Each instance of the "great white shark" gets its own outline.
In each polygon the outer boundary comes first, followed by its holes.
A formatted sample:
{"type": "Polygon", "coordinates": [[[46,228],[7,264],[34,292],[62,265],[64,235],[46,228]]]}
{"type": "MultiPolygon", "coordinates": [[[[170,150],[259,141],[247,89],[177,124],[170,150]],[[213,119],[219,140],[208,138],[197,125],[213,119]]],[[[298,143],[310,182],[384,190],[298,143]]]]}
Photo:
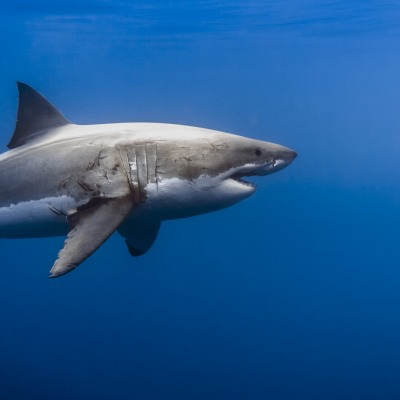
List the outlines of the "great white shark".
{"type": "Polygon", "coordinates": [[[50,272],[50,277],[58,277],[74,269],[95,251],[116,229],[126,241],[130,254],[135,257],[146,253],[155,241],[162,221],[187,217],[218,210],[232,205],[252,195],[256,189],[255,185],[242,179],[245,177],[270,174],[288,166],[297,155],[293,150],[280,145],[208,129],[179,125],[155,123],[121,123],[86,125],[77,125],[70,122],[42,96],[27,84],[18,82],[19,100],[16,127],[8,146],[10,150],[0,155],[0,238],[29,238],[68,235],[50,272]]]}

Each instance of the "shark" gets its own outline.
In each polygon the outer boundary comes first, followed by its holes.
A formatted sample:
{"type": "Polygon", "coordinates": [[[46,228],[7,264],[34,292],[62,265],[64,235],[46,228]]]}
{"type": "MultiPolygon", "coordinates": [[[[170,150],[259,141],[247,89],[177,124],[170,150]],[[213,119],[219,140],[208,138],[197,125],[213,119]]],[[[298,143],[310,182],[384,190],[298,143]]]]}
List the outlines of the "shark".
{"type": "Polygon", "coordinates": [[[249,197],[256,191],[256,186],[246,178],[254,176],[264,176],[283,169],[295,159],[297,152],[281,145],[209,129],[182,125],[159,123],[118,123],[83,125],[70,123],[48,100],[27,84],[18,81],[18,109],[15,130],[7,146],[9,150],[0,155],[0,238],[30,238],[67,236],[50,273],[50,277],[59,277],[76,268],[94,252],[117,230],[126,243],[130,254],[135,257],[145,254],[156,240],[162,221],[189,217],[222,209],[249,197]]]}

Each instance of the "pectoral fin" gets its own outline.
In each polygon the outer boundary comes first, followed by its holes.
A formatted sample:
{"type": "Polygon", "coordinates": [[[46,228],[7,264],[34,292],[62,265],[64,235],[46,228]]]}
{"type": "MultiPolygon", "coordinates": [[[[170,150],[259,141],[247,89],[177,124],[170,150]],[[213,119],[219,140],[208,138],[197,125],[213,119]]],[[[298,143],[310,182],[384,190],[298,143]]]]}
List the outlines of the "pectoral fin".
{"type": "Polygon", "coordinates": [[[157,220],[134,219],[127,221],[118,228],[119,233],[124,237],[130,254],[135,257],[140,256],[146,253],[151,247],[155,241],[160,228],[161,222],[157,220]]]}
{"type": "Polygon", "coordinates": [[[67,217],[71,228],[63,248],[59,253],[56,261],[50,272],[50,277],[57,277],[66,274],[75,268],[95,251],[118,227],[130,213],[134,205],[130,196],[118,198],[106,199],[99,198],[91,200],[88,204],[67,217]]]}

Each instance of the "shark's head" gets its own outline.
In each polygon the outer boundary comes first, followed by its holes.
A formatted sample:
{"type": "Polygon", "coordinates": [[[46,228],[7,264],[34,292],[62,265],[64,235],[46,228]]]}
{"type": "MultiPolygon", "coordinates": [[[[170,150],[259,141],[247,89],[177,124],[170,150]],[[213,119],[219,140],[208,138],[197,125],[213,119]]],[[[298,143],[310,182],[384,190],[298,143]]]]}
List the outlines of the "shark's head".
{"type": "Polygon", "coordinates": [[[230,206],[246,198],[255,192],[256,186],[246,178],[254,176],[264,176],[280,170],[290,164],[296,156],[296,152],[283,146],[267,142],[214,131],[207,131],[205,135],[196,131],[190,131],[188,127],[188,132],[184,140],[176,142],[172,145],[163,141],[157,145],[157,185],[152,185],[153,189],[149,193],[149,204],[157,196],[156,204],[161,204],[165,219],[176,218],[213,211],[230,206]]]}
{"type": "Polygon", "coordinates": [[[236,137],[230,143],[224,144],[220,150],[221,156],[220,164],[222,169],[226,169],[220,176],[226,183],[237,188],[237,190],[243,192],[243,196],[248,197],[246,196],[255,192],[256,186],[246,178],[254,176],[264,176],[283,169],[293,161],[297,155],[296,152],[288,148],[277,144],[240,137],[236,137]]]}

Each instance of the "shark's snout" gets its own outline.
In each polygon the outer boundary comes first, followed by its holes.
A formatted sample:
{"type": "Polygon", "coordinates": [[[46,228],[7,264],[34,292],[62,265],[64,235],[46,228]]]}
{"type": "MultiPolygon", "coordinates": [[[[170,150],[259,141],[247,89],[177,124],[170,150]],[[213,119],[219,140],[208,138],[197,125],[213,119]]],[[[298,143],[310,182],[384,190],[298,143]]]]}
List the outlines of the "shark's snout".
{"type": "Polygon", "coordinates": [[[297,153],[293,150],[283,146],[279,146],[279,147],[267,161],[253,172],[253,175],[261,175],[261,176],[273,173],[282,169],[289,165],[297,156],[297,153]]]}
{"type": "Polygon", "coordinates": [[[287,166],[289,164],[297,157],[297,152],[291,149],[287,148],[284,154],[284,158],[287,166]]]}
{"type": "Polygon", "coordinates": [[[287,147],[280,145],[274,145],[273,152],[274,158],[283,160],[287,165],[291,162],[296,158],[297,154],[295,151],[287,147]]]}
{"type": "Polygon", "coordinates": [[[281,151],[278,156],[275,160],[276,163],[275,170],[281,169],[287,166],[297,157],[297,153],[293,150],[288,148],[283,148],[285,149],[281,151]]]}

